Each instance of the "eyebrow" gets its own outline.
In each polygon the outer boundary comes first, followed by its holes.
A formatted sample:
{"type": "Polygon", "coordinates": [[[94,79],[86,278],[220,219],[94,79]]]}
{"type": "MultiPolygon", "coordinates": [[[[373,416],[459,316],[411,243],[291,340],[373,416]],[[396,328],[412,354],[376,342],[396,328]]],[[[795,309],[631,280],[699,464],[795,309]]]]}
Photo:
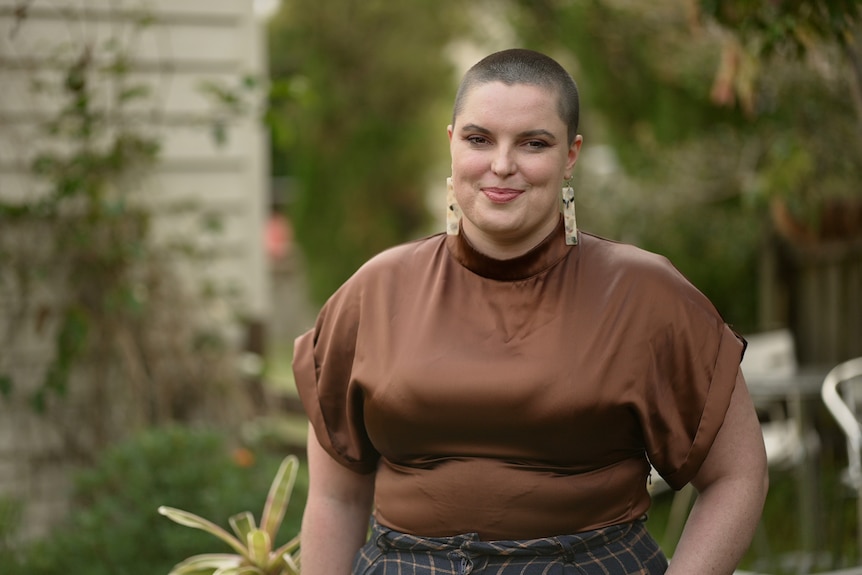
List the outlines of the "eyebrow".
{"type": "MultiPolygon", "coordinates": [[[[529,130],[522,132],[517,135],[519,138],[540,137],[545,137],[556,141],[557,139],[553,133],[544,129],[535,129],[533,130],[529,130]]],[[[470,131],[478,132],[487,135],[491,135],[491,131],[481,126],[474,124],[466,124],[461,127],[461,132],[470,131]]]]}

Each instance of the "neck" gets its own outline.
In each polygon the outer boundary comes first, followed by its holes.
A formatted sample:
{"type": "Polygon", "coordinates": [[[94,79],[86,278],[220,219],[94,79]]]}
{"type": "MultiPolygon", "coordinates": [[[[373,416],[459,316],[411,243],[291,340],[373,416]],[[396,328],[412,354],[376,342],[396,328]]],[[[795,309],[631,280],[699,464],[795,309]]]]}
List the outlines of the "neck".
{"type": "Polygon", "coordinates": [[[465,218],[462,222],[461,233],[464,233],[469,242],[476,250],[489,257],[499,260],[504,260],[516,258],[525,254],[542,242],[558,225],[559,219],[550,220],[527,236],[523,236],[519,234],[488,234],[475,227],[465,218]]]}

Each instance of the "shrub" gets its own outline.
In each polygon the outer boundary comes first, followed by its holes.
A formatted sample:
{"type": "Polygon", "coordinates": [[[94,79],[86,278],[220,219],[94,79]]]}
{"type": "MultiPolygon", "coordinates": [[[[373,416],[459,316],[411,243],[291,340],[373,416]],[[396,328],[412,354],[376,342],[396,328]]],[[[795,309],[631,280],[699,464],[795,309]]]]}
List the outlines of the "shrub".
{"type": "MultiPolygon", "coordinates": [[[[210,518],[219,525],[227,526],[229,516],[239,509],[258,508],[283,457],[265,453],[252,458],[247,450],[233,451],[226,437],[216,431],[169,427],[145,432],[106,451],[94,468],[84,471],[76,478],[74,508],[67,521],[48,537],[30,546],[23,555],[20,571],[32,575],[165,575],[182,558],[212,550],[212,539],[206,533],[187,529],[165,520],[156,511],[160,505],[182,508],[210,518]]],[[[285,533],[297,533],[300,509],[293,509],[282,527],[285,533]]],[[[300,480],[295,496],[295,501],[304,502],[304,483],[300,480]]]]}
{"type": "Polygon", "coordinates": [[[11,567],[17,565],[17,560],[15,550],[13,547],[14,539],[17,534],[17,528],[20,523],[21,512],[23,506],[21,502],[10,497],[0,497],[0,573],[14,573],[11,567]]]}

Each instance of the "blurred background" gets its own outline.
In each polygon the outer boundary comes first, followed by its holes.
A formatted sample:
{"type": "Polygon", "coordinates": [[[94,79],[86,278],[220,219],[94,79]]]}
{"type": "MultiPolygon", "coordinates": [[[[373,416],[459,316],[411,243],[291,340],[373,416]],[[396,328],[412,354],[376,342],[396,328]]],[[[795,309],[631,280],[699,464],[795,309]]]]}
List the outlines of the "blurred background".
{"type": "MultiPolygon", "coordinates": [[[[154,513],[159,504],[188,509],[224,525],[234,512],[260,510],[275,467],[286,453],[303,453],[305,423],[290,373],[293,339],[311,326],[321,303],[367,259],[388,246],[443,230],[451,102],[461,73],[490,51],[517,46],[547,51],[569,69],[581,88],[584,144],[575,175],[579,225],[585,230],[664,254],[713,301],[726,320],[751,341],[744,368],[760,412],[770,457],[771,490],[760,529],[742,567],[757,573],[813,573],[860,568],[858,490],[845,435],[820,395],[828,371],[862,354],[862,65],[860,3],[854,0],[516,0],[387,2],[383,0],[0,0],[0,573],[167,573],[173,564],[213,545],[154,513]]],[[[657,481],[649,527],[670,554],[691,503],[691,492],[672,493],[657,481]]],[[[306,481],[302,472],[284,529],[285,538],[297,531],[306,481]]]]}

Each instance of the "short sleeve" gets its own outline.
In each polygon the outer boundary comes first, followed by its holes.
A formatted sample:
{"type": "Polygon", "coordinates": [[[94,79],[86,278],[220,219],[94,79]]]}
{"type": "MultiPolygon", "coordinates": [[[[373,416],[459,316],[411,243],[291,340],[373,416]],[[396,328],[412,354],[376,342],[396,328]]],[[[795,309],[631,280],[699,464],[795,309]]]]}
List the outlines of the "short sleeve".
{"type": "Polygon", "coordinates": [[[728,326],[705,296],[674,270],[676,285],[662,305],[654,306],[660,316],[660,327],[650,340],[651,362],[647,375],[642,415],[647,453],[651,463],[672,488],[680,489],[696,475],[707,455],[722,425],[736,381],[746,341],[728,326]]]}
{"type": "Polygon", "coordinates": [[[293,370],[297,389],[304,408],[320,444],[336,461],[358,473],[369,473],[375,470],[379,455],[371,444],[365,429],[363,392],[353,377],[356,344],[360,315],[360,297],[346,284],[324,305],[313,328],[296,339],[294,349],[293,370]]]}

